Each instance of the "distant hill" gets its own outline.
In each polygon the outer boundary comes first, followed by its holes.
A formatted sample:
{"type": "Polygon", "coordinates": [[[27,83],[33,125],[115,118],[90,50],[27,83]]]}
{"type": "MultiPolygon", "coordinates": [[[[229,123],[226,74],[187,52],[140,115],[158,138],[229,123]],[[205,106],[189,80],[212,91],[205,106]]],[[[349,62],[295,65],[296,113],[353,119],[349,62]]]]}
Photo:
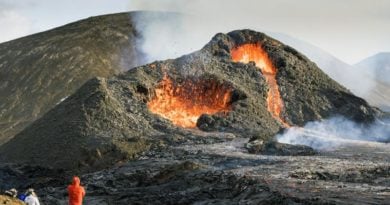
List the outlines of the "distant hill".
{"type": "Polygon", "coordinates": [[[370,95],[366,96],[367,99],[373,101],[378,102],[378,106],[382,108],[383,110],[390,111],[390,52],[383,52],[367,58],[354,65],[360,72],[364,73],[368,73],[372,78],[376,79],[377,84],[376,85],[376,89],[370,95]]]}
{"type": "Polygon", "coordinates": [[[379,81],[376,81],[376,83],[375,87],[372,91],[372,92],[364,96],[365,99],[373,105],[374,105],[380,108],[385,111],[390,112],[390,84],[379,81]]]}
{"type": "Polygon", "coordinates": [[[390,84],[390,52],[382,52],[367,58],[354,65],[363,71],[367,72],[372,74],[373,77],[385,83],[390,84]]]}
{"type": "Polygon", "coordinates": [[[40,117],[66,97],[70,95],[88,80],[96,76],[107,77],[129,68],[139,65],[141,57],[135,46],[134,38],[137,34],[132,23],[132,16],[136,13],[122,13],[89,18],[51,30],[0,44],[0,145],[6,141],[36,119],[40,117]]]}
{"type": "Polygon", "coordinates": [[[381,74],[384,76],[380,78],[375,77],[370,70],[365,70],[348,64],[333,56],[327,52],[311,44],[282,33],[268,33],[273,37],[295,48],[307,56],[321,68],[326,73],[332,78],[349,89],[355,94],[367,100],[371,104],[380,108],[386,111],[390,111],[390,81],[383,81],[381,78],[390,78],[390,72],[389,62],[390,57],[389,53],[384,53],[380,54],[376,57],[374,56],[363,61],[358,65],[365,65],[369,64],[382,65],[381,74]],[[387,71],[385,67],[382,66],[387,65],[387,71]]]}

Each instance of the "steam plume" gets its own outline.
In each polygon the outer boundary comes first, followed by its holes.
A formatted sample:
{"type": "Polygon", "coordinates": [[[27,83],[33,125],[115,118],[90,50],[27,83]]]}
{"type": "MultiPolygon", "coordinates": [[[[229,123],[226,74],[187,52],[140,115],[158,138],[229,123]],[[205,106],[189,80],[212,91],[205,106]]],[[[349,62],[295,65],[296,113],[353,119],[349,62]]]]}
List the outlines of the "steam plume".
{"type": "MultiPolygon", "coordinates": [[[[311,34],[314,29],[322,34],[332,32],[339,32],[337,14],[345,14],[343,10],[334,5],[332,11],[336,12],[334,16],[324,13],[317,14],[313,13],[318,6],[311,1],[304,0],[301,4],[306,9],[302,11],[297,8],[291,9],[291,1],[278,0],[271,4],[250,0],[244,0],[240,2],[229,0],[220,0],[208,1],[204,0],[184,1],[171,0],[153,1],[144,0],[142,1],[131,1],[130,6],[131,10],[146,10],[159,12],[138,13],[135,18],[136,29],[142,34],[137,41],[141,49],[145,54],[144,63],[176,57],[198,50],[210,40],[216,33],[242,29],[250,29],[265,32],[296,48],[318,64],[325,73],[361,97],[366,97],[376,86],[375,80],[368,78],[370,76],[339,60],[310,44],[292,37],[285,37],[291,35],[315,42],[311,34]],[[317,28],[308,30],[300,24],[308,24],[317,28]],[[276,32],[287,34],[284,38],[276,34],[276,32]],[[320,23],[324,19],[328,20],[325,24],[320,23]],[[324,18],[316,19],[321,14],[324,18]],[[302,15],[308,18],[302,19],[302,15]],[[274,10],[278,11],[276,15],[274,10]]],[[[336,40],[327,38],[323,41],[330,41],[328,45],[339,46],[341,50],[347,47],[351,37],[336,40]]],[[[347,54],[352,56],[365,49],[357,49],[347,54]]],[[[351,11],[356,18],[361,18],[361,12],[351,11]]],[[[359,48],[362,48],[363,42],[359,42],[359,48]]],[[[351,31],[354,35],[360,33],[351,31]]]]}
{"type": "Polygon", "coordinates": [[[303,128],[291,128],[287,130],[282,134],[277,135],[276,137],[278,141],[283,143],[307,145],[319,150],[332,150],[342,146],[346,146],[356,144],[365,144],[368,142],[390,142],[390,119],[382,120],[378,120],[374,123],[370,125],[364,125],[355,123],[342,117],[335,117],[326,120],[307,123],[303,128]]]}

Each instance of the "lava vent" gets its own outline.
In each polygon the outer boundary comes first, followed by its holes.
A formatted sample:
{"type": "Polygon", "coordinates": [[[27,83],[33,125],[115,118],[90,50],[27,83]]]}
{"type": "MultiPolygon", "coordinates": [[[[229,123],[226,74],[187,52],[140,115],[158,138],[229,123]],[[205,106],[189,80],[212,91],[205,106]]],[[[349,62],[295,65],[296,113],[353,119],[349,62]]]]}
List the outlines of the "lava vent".
{"type": "Polygon", "coordinates": [[[226,83],[222,83],[212,79],[187,79],[179,83],[175,82],[169,77],[166,74],[155,90],[155,95],[147,104],[150,111],[172,121],[172,123],[178,126],[186,128],[192,128],[196,127],[197,119],[203,114],[228,113],[231,109],[231,105],[232,87],[226,83]]]}
{"type": "Polygon", "coordinates": [[[284,108],[284,104],[279,91],[279,87],[276,80],[277,69],[272,63],[267,54],[262,48],[260,44],[255,44],[247,43],[249,44],[244,44],[234,48],[231,51],[232,60],[235,62],[240,62],[245,63],[254,62],[256,66],[261,70],[269,86],[269,90],[267,96],[267,107],[272,116],[282,123],[286,127],[290,127],[281,116],[281,112],[284,108]]]}

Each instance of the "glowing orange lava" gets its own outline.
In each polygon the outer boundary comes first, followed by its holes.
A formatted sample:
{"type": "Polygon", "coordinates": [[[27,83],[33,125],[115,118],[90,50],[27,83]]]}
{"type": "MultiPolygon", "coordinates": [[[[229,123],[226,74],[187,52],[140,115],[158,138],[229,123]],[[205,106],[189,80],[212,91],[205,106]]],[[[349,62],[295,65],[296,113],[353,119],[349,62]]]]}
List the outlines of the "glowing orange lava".
{"type": "Polygon", "coordinates": [[[172,123],[178,126],[188,128],[192,128],[196,127],[197,119],[203,114],[214,114],[220,112],[227,112],[231,110],[230,101],[232,93],[232,89],[228,86],[212,80],[186,80],[181,83],[174,83],[166,74],[155,90],[155,97],[148,102],[147,105],[150,111],[172,121],[172,123]]]}
{"type": "Polygon", "coordinates": [[[275,118],[281,122],[284,126],[289,127],[289,126],[281,117],[281,112],[284,106],[282,98],[281,98],[276,78],[277,69],[274,66],[270,60],[267,53],[265,52],[259,44],[244,44],[231,50],[232,61],[237,62],[248,63],[251,61],[255,62],[256,67],[260,68],[270,88],[267,95],[267,103],[268,109],[273,116],[275,118]]]}

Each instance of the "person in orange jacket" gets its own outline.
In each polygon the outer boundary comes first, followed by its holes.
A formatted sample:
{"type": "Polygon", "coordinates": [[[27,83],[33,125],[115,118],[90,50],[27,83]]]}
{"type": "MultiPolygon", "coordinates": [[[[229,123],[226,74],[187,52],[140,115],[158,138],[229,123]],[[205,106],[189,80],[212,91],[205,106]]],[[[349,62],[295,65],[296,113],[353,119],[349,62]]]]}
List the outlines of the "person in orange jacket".
{"type": "Polygon", "coordinates": [[[69,205],[82,205],[83,197],[84,197],[86,193],[84,187],[80,185],[80,181],[79,177],[75,176],[74,175],[72,182],[72,184],[68,186],[69,203],[69,205]]]}

